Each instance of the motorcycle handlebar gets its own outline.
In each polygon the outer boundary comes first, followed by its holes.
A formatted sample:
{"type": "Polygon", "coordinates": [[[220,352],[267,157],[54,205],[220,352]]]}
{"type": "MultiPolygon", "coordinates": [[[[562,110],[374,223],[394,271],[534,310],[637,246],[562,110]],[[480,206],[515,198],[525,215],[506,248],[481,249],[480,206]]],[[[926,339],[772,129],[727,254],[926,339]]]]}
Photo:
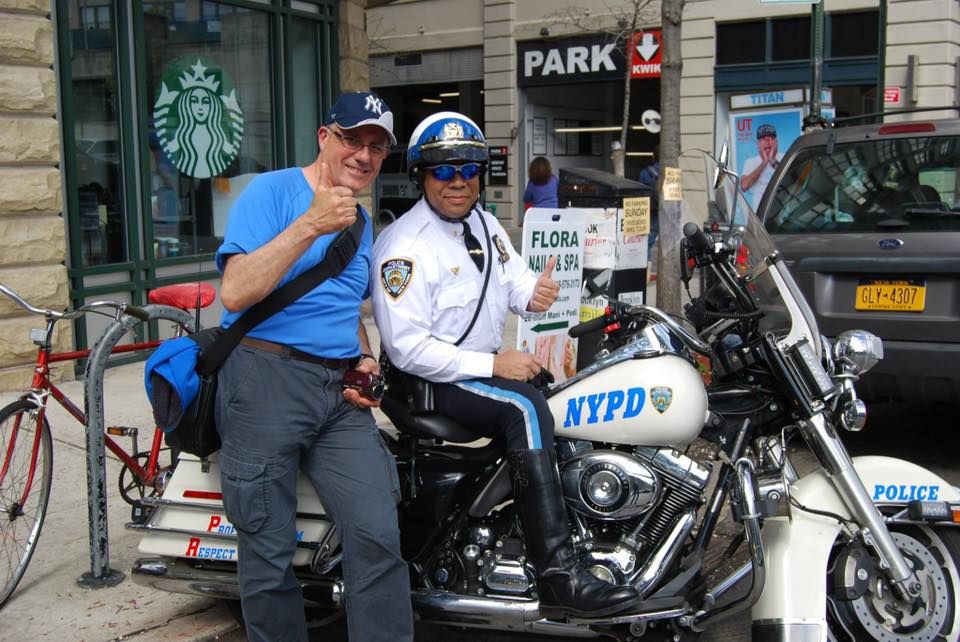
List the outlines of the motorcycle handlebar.
{"type": "Polygon", "coordinates": [[[683,233],[691,248],[698,254],[709,252],[712,248],[713,244],[709,236],[704,232],[694,222],[687,222],[683,228],[683,233]]]}
{"type": "Polygon", "coordinates": [[[603,329],[612,322],[607,319],[606,313],[602,315],[590,320],[571,327],[568,331],[568,335],[573,338],[578,338],[588,333],[603,329]]]}

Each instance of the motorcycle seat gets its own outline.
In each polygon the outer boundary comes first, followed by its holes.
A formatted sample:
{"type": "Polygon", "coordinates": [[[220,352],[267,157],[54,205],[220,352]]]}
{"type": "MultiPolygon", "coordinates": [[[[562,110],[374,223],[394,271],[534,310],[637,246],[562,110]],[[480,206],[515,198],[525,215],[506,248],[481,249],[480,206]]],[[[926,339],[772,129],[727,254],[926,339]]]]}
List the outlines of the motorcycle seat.
{"type": "Polygon", "coordinates": [[[381,408],[396,428],[400,432],[424,438],[438,439],[453,443],[468,443],[478,440],[478,435],[474,434],[452,419],[436,412],[415,412],[402,397],[395,396],[387,392],[381,400],[381,408]]]}

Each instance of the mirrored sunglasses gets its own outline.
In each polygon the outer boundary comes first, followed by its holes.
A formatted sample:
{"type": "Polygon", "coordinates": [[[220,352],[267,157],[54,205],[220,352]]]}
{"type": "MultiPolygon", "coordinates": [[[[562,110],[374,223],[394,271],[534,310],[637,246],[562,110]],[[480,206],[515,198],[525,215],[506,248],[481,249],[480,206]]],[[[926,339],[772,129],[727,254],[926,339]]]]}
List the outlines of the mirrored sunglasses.
{"type": "Polygon", "coordinates": [[[469,181],[478,175],[481,169],[480,163],[469,163],[461,165],[437,165],[428,168],[435,179],[446,182],[452,180],[457,173],[459,172],[463,179],[469,181]]]}

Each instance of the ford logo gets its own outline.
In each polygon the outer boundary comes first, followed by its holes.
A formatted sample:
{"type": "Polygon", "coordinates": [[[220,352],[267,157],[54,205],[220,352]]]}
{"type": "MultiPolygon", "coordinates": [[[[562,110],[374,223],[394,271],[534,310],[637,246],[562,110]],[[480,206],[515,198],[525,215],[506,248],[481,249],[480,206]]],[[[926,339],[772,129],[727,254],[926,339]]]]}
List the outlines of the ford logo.
{"type": "Polygon", "coordinates": [[[896,249],[900,247],[904,244],[902,240],[898,239],[883,239],[878,242],[879,247],[882,249],[889,250],[896,249]]]}

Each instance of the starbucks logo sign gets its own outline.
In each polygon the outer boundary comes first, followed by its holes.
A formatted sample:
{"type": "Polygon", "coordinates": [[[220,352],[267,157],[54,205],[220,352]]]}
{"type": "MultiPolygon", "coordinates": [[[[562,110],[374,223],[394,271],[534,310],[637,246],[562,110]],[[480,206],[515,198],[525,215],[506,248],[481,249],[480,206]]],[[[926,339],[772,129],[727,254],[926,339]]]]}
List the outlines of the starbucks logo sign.
{"type": "Polygon", "coordinates": [[[222,70],[206,65],[198,58],[194,64],[176,62],[171,65],[162,79],[153,112],[154,126],[164,154],[182,173],[198,178],[210,178],[223,172],[237,156],[243,134],[244,118],[232,84],[222,70]]]}

